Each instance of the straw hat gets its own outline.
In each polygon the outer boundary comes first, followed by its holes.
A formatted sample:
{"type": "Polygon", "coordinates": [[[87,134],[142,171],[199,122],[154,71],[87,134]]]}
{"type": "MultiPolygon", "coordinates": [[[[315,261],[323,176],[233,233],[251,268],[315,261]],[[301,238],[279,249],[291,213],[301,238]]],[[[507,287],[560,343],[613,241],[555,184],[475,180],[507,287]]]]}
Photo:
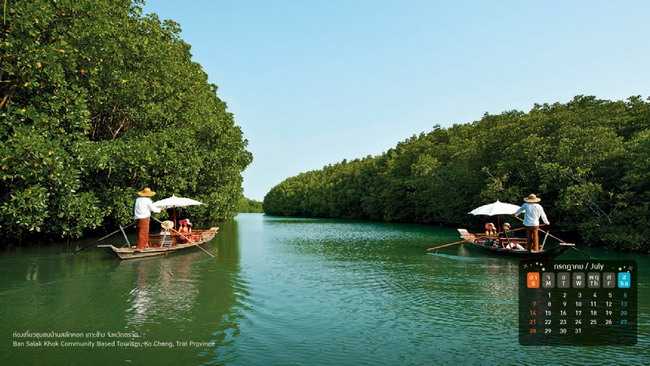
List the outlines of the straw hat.
{"type": "Polygon", "coordinates": [[[136,193],[140,196],[145,197],[151,197],[155,195],[157,193],[151,190],[152,189],[148,188],[149,187],[145,188],[141,191],[136,193]]]}
{"type": "Polygon", "coordinates": [[[532,203],[539,202],[542,200],[539,198],[534,194],[530,194],[527,198],[524,198],[524,201],[527,202],[532,203]]]}
{"type": "Polygon", "coordinates": [[[164,229],[169,230],[173,228],[174,227],[174,223],[172,221],[166,220],[161,223],[161,227],[164,229]]]}

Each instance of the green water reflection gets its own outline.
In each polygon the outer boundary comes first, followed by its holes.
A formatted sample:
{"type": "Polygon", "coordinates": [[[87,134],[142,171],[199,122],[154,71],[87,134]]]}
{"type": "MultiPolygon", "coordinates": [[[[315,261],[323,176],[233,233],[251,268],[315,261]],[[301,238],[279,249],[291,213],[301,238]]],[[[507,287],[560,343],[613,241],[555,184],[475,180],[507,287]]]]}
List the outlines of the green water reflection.
{"type": "MultiPolygon", "coordinates": [[[[11,250],[0,254],[0,318],[1,364],[54,365],[372,365],[487,364],[645,364],[649,361],[650,270],[639,274],[639,339],[635,347],[521,347],[517,337],[517,261],[493,257],[457,246],[442,249],[435,254],[427,254],[425,248],[458,239],[454,229],[417,225],[400,225],[352,221],[281,218],[242,213],[233,221],[220,223],[220,234],[205,248],[217,256],[216,261],[197,249],[161,258],[121,261],[95,248],[73,256],[72,251],[93,240],[66,245],[11,250]],[[120,333],[132,335],[120,338],[100,337],[92,340],[135,342],[159,342],[159,346],[145,347],[120,346],[14,347],[13,341],[27,341],[13,333],[38,332],[120,333]],[[204,342],[200,346],[189,346],[189,342],[204,342]]],[[[649,268],[649,256],[605,252],[587,248],[588,253],[602,259],[636,259],[641,268],[649,268]]],[[[582,259],[578,253],[567,252],[563,259],[582,259]]],[[[88,341],[83,337],[71,338],[65,341],[88,341]]]]}
{"type": "MultiPolygon", "coordinates": [[[[62,254],[57,247],[24,249],[2,255],[2,286],[0,290],[3,306],[0,314],[2,334],[2,364],[79,365],[107,365],[196,364],[215,360],[214,348],[227,345],[238,332],[238,321],[242,318],[241,299],[247,296],[245,285],[240,276],[237,221],[220,224],[222,232],[205,248],[220,258],[216,261],[197,249],[165,257],[127,261],[121,261],[99,250],[71,254],[72,248],[62,254]],[[53,337],[47,334],[40,338],[16,338],[13,333],[36,333],[83,333],[83,337],[53,337]],[[58,346],[15,347],[13,341],[60,341],[58,346]],[[89,341],[96,342],[94,347],[77,345],[89,341]],[[85,333],[97,333],[92,337],[86,337],[85,333]],[[144,342],[151,342],[151,347],[145,347],[144,342]],[[101,347],[98,342],[106,342],[101,347]]],[[[237,356],[224,351],[218,356],[221,363],[237,356]]]]}

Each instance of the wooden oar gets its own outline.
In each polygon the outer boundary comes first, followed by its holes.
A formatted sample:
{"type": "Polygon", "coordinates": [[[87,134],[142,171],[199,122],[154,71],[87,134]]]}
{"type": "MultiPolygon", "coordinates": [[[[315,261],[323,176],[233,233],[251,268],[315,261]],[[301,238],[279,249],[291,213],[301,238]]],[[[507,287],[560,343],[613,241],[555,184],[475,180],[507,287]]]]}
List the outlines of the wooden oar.
{"type": "Polygon", "coordinates": [[[519,228],[508,230],[508,232],[512,232],[521,230],[525,229],[525,227],[521,227],[519,228]]]}
{"type": "Polygon", "coordinates": [[[565,241],[559,238],[554,236],[547,231],[540,229],[539,230],[544,233],[545,233],[549,236],[561,242],[562,243],[566,243],[565,241]]]}
{"type": "Polygon", "coordinates": [[[113,232],[91,243],[75,251],[73,254],[76,254],[81,251],[91,246],[96,243],[105,239],[115,234],[125,228],[134,224],[135,223],[131,223],[113,232]]]}
{"type": "MultiPolygon", "coordinates": [[[[203,248],[198,244],[190,238],[187,237],[173,228],[170,229],[172,230],[187,240],[195,246],[197,247],[213,258],[215,258],[216,257],[203,248]]],[[[162,224],[162,222],[154,217],[152,217],[154,220],[162,224]]]]}
{"type": "Polygon", "coordinates": [[[449,246],[450,246],[454,245],[459,244],[467,241],[465,240],[461,240],[461,241],[450,243],[443,245],[431,248],[428,248],[427,251],[431,251],[442,248],[449,246]]]}

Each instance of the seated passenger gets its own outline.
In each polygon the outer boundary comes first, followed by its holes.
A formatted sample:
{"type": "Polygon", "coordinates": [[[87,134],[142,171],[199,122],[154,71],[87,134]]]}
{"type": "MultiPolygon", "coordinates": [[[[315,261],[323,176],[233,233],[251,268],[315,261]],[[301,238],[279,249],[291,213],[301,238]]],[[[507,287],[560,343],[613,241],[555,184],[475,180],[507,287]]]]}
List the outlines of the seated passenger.
{"type": "Polygon", "coordinates": [[[174,227],[174,223],[172,221],[166,220],[161,223],[161,230],[159,235],[169,235],[174,227]]]}
{"type": "Polygon", "coordinates": [[[160,235],[162,236],[160,240],[160,246],[171,246],[172,244],[172,239],[171,234],[174,227],[174,225],[173,221],[166,220],[161,223],[161,230],[159,234],[160,235]]]}
{"type": "Polygon", "coordinates": [[[503,230],[501,234],[499,235],[502,235],[502,241],[510,242],[509,238],[510,239],[512,235],[511,229],[511,225],[507,222],[503,224],[502,229],[503,230]]]}
{"type": "Polygon", "coordinates": [[[193,225],[190,221],[189,219],[184,219],[179,221],[179,225],[180,225],[179,231],[181,234],[190,233],[191,233],[191,228],[193,225]]]}
{"type": "Polygon", "coordinates": [[[494,224],[492,223],[486,223],[485,226],[486,230],[485,234],[487,235],[485,236],[491,236],[496,234],[496,228],[494,224]]]}
{"type": "Polygon", "coordinates": [[[498,246],[505,249],[507,244],[511,243],[511,239],[512,235],[511,228],[510,224],[507,222],[505,222],[502,227],[502,232],[498,233],[499,237],[498,243],[499,242],[498,246]]]}
{"type": "Polygon", "coordinates": [[[179,242],[184,243],[188,242],[189,236],[190,233],[191,235],[191,228],[193,225],[188,218],[183,220],[180,220],[179,223],[180,227],[178,231],[182,236],[179,238],[179,242]]]}
{"type": "Polygon", "coordinates": [[[485,226],[486,230],[485,234],[486,238],[483,243],[485,244],[483,245],[494,245],[495,241],[494,238],[496,234],[497,234],[495,225],[492,223],[486,223],[485,226]]]}

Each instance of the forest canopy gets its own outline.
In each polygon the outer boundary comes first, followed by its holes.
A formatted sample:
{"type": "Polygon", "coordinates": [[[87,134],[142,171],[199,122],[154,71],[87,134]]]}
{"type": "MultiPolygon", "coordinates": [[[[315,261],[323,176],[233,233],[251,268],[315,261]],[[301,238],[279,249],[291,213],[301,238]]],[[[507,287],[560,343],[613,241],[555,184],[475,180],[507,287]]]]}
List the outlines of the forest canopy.
{"type": "Polygon", "coordinates": [[[239,202],[238,208],[238,212],[241,213],[263,213],[263,206],[262,202],[251,199],[244,197],[242,197],[239,202]]]}
{"type": "Polygon", "coordinates": [[[268,215],[307,216],[453,225],[465,225],[481,220],[467,214],[471,209],[496,200],[519,204],[530,193],[538,194],[554,227],[580,236],[581,240],[591,245],[602,245],[623,250],[650,251],[650,198],[650,104],[639,97],[632,97],[625,101],[608,101],[589,96],[577,96],[567,103],[537,104],[529,112],[509,111],[497,115],[485,114],[481,120],[468,124],[457,124],[447,128],[436,127],[430,132],[411,137],[379,156],[345,161],[286,179],[268,192],[264,200],[264,210],[268,215]]]}
{"type": "Polygon", "coordinates": [[[252,156],[246,149],[247,142],[226,105],[216,94],[217,86],[208,82],[207,75],[199,64],[191,60],[190,46],[181,39],[179,25],[169,20],[162,21],[154,14],[143,15],[140,1],[120,0],[13,0],[4,3],[0,45],[0,238],[20,237],[36,233],[72,238],[81,236],[85,230],[119,222],[124,224],[132,221],[132,207],[137,191],[149,186],[162,198],[172,194],[191,197],[207,204],[191,208],[193,214],[207,221],[234,216],[241,194],[242,170],[252,162],[252,156]]]}

